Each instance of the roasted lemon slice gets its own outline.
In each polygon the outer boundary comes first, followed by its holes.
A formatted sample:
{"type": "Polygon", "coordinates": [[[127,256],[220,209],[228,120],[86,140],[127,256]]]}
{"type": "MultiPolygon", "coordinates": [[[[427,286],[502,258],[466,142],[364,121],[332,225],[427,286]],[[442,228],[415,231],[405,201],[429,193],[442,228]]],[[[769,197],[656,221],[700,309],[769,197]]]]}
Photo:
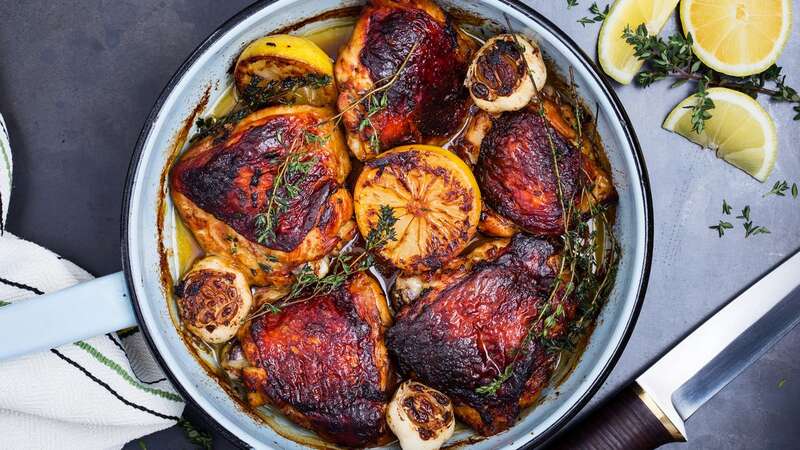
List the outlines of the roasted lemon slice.
{"type": "Polygon", "coordinates": [[[464,162],[452,153],[439,147],[426,145],[409,145],[396,148],[366,162],[355,186],[355,209],[358,226],[363,236],[369,236],[370,231],[378,228],[382,209],[391,208],[394,218],[394,239],[386,242],[379,254],[405,273],[417,273],[437,268],[464,249],[474,235],[479,221],[481,200],[480,192],[473,174],[464,162]]]}
{"type": "Polygon", "coordinates": [[[239,56],[234,71],[234,78],[239,95],[246,101],[260,105],[295,103],[322,106],[331,104],[337,99],[337,93],[333,79],[333,65],[330,57],[313,42],[305,38],[291,35],[273,35],[261,38],[248,45],[239,56]]]}

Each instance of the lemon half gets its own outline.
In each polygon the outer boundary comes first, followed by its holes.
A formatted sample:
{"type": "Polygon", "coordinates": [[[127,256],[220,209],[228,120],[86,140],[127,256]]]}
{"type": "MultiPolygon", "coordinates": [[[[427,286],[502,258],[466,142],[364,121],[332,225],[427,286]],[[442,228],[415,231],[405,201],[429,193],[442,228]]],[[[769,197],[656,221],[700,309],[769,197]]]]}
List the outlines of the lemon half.
{"type": "Polygon", "coordinates": [[[393,226],[395,237],[381,248],[380,255],[402,271],[408,273],[418,273],[438,268],[461,252],[475,235],[481,212],[481,196],[476,180],[468,166],[454,154],[440,147],[425,145],[409,145],[396,148],[366,162],[354,188],[355,215],[361,234],[366,237],[372,229],[377,229],[382,207],[390,207],[396,221],[393,226]]]}
{"type": "Polygon", "coordinates": [[[598,40],[598,59],[603,70],[612,78],[622,84],[629,84],[644,63],[634,56],[634,49],[621,37],[627,25],[635,31],[639,25],[645,24],[650,34],[658,34],[678,4],[678,0],[617,0],[610,9],[601,27],[598,40]]]}
{"type": "Polygon", "coordinates": [[[718,157],[739,168],[762,182],[768,178],[774,166],[778,150],[776,127],[769,115],[755,100],[745,94],[726,88],[712,88],[707,90],[709,98],[714,102],[715,106],[710,112],[713,116],[705,122],[704,131],[699,134],[693,131],[691,119],[692,112],[691,107],[698,101],[695,96],[688,97],[675,107],[663,123],[663,128],[679,134],[703,147],[715,150],[718,157]]]}
{"type": "Polygon", "coordinates": [[[790,35],[792,19],[791,0],[681,0],[680,16],[684,32],[693,34],[693,51],[702,62],[712,69],[733,76],[746,76],[762,72],[776,62],[790,35]]]}

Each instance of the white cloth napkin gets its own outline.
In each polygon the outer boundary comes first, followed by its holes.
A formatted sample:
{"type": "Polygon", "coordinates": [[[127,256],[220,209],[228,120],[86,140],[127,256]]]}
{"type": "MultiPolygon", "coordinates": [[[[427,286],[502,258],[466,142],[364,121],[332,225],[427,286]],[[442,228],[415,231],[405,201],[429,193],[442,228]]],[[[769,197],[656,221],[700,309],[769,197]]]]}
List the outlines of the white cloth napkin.
{"type": "MultiPolygon", "coordinates": [[[[139,330],[134,328],[69,344],[49,351],[0,362],[0,449],[96,449],[119,448],[132,439],[175,425],[184,408],[183,400],[168,381],[150,353],[139,330]]],[[[5,225],[9,207],[13,166],[7,129],[0,114],[0,315],[8,304],[67,287],[92,278],[86,271],[44,248],[5,232],[5,225]]],[[[14,345],[7,342],[0,341],[0,345],[14,345]]]]}

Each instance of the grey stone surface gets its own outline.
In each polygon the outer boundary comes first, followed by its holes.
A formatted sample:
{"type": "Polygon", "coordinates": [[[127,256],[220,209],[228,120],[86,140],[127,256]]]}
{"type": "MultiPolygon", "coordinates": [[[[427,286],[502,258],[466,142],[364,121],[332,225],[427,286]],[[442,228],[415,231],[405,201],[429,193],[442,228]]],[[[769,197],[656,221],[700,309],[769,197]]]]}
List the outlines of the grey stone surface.
{"type": "MultiPolygon", "coordinates": [[[[16,2],[0,0],[0,108],[10,128],[16,168],[9,231],[57,251],[98,276],[120,270],[119,215],[125,174],[138,131],[160,90],[190,51],[220,24],[250,2],[246,1],[185,0],[16,2]]],[[[596,403],[646,367],[647,363],[777,262],[800,247],[800,199],[761,197],[768,188],[660,127],[660,123],[672,107],[689,93],[688,88],[670,89],[665,81],[647,89],[617,86],[617,91],[633,120],[647,160],[655,206],[655,255],[648,293],[636,329],[620,361],[592,404],[596,403]],[[721,218],[720,206],[723,198],[738,209],[749,203],[755,221],[773,232],[744,240],[740,227],[721,240],[707,227],[721,218]]],[[[688,421],[689,444],[672,444],[671,449],[775,449],[800,447],[800,359],[800,330],[796,330],[702,408],[688,421]]],[[[776,180],[800,181],[800,123],[791,121],[791,108],[761,100],[778,125],[781,152],[769,185],[776,180]]],[[[565,30],[592,57],[599,25],[582,26],[575,21],[587,13],[588,0],[568,11],[563,0],[538,0],[529,3],[565,30]]],[[[799,1],[795,1],[794,32],[779,64],[789,68],[789,83],[800,85],[796,70],[800,58],[799,1]]],[[[180,431],[174,428],[142,439],[148,448],[190,448],[180,431]]],[[[216,437],[217,448],[231,447],[222,437],[216,437]]],[[[675,19],[668,24],[666,32],[674,31],[678,25],[675,19]]],[[[140,448],[135,441],[128,448],[140,448]]]]}

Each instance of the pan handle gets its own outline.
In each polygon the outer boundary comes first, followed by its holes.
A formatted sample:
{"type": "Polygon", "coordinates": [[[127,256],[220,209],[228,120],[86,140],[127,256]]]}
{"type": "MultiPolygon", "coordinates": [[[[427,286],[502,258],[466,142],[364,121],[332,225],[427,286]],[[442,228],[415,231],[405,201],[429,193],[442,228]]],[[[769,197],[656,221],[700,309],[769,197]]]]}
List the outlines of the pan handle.
{"type": "Polygon", "coordinates": [[[34,352],[49,349],[67,343],[136,325],[136,317],[133,311],[123,272],[119,272],[105,276],[58,291],[14,303],[0,308],[0,361],[34,352]]]}

